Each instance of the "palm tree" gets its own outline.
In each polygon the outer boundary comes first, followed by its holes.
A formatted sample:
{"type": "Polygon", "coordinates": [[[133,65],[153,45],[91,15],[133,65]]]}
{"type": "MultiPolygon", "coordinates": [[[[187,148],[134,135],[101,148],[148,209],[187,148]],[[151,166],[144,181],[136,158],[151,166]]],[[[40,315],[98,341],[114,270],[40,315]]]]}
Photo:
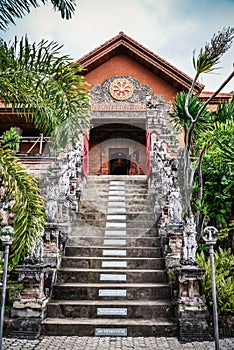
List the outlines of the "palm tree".
{"type": "MultiPolygon", "coordinates": [[[[32,7],[36,8],[46,4],[49,2],[46,0],[39,0],[39,2],[36,0],[5,0],[0,2],[0,30],[6,30],[10,24],[15,24],[15,18],[21,18],[25,15],[29,13],[32,7]]],[[[55,11],[60,11],[62,18],[70,19],[75,10],[76,4],[76,0],[50,0],[51,4],[55,11]]]]}
{"type": "MultiPolygon", "coordinates": [[[[38,44],[28,42],[27,38],[23,38],[18,43],[17,39],[12,43],[8,44],[0,39],[0,98],[7,108],[11,108],[20,116],[24,116],[46,135],[51,136],[52,144],[55,150],[63,148],[77,137],[84,124],[88,124],[89,98],[87,94],[85,81],[81,75],[82,68],[78,64],[72,62],[71,58],[59,55],[60,47],[57,43],[42,41],[38,44]]],[[[12,255],[11,266],[13,267],[27,255],[40,238],[45,221],[45,213],[43,201],[40,195],[36,180],[30,175],[26,171],[6,146],[0,148],[0,177],[3,176],[7,196],[6,201],[13,196],[14,202],[13,206],[15,239],[12,248],[12,255]]]]}

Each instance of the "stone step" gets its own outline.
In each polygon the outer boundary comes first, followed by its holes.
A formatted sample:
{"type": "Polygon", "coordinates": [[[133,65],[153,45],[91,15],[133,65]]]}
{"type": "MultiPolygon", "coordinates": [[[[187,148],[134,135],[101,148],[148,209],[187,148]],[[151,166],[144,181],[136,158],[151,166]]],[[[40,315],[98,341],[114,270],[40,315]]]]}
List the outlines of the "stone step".
{"type": "Polygon", "coordinates": [[[88,269],[64,268],[60,268],[57,272],[57,283],[74,283],[85,282],[96,283],[101,282],[104,284],[107,282],[124,283],[122,282],[136,283],[140,280],[142,282],[166,282],[167,278],[166,271],[162,270],[126,269],[125,270],[121,269],[88,269]]]}
{"type": "Polygon", "coordinates": [[[138,211],[140,210],[148,212],[149,211],[152,213],[153,206],[148,203],[146,203],[146,196],[142,197],[124,196],[119,197],[115,195],[111,196],[109,196],[103,197],[99,196],[95,198],[91,197],[85,201],[85,203],[80,204],[80,211],[85,210],[89,208],[92,209],[89,211],[92,211],[94,207],[96,210],[100,210],[106,209],[109,205],[115,207],[119,206],[123,206],[130,212],[138,211]]]}
{"type": "Polygon", "coordinates": [[[93,195],[103,196],[115,194],[120,196],[124,195],[141,196],[147,196],[149,192],[147,187],[145,186],[130,186],[132,185],[118,186],[108,185],[104,187],[98,187],[95,185],[91,185],[93,186],[86,185],[85,190],[82,195],[82,196],[81,200],[85,199],[88,197],[95,196],[93,195]]]}
{"type": "Polygon", "coordinates": [[[153,207],[154,206],[144,205],[144,200],[139,200],[138,202],[134,201],[131,201],[128,203],[125,201],[118,202],[115,200],[102,201],[99,197],[98,201],[91,200],[90,204],[87,204],[81,207],[79,204],[79,214],[77,215],[83,214],[83,215],[87,213],[88,214],[105,215],[110,211],[115,211],[119,210],[123,211],[133,217],[134,217],[134,215],[144,214],[148,214],[152,215],[152,218],[154,216],[153,207]]]}
{"type": "Polygon", "coordinates": [[[116,214],[117,215],[127,215],[129,219],[133,219],[138,216],[141,215],[143,219],[145,216],[145,219],[151,218],[154,216],[154,212],[152,207],[149,208],[141,205],[138,206],[136,205],[127,206],[124,202],[109,201],[106,205],[106,206],[105,210],[92,207],[93,206],[81,207],[80,206],[79,211],[77,214],[77,218],[78,218],[82,215],[99,215],[104,218],[105,216],[110,215],[116,214]]]}
{"type": "Polygon", "coordinates": [[[89,192],[85,190],[82,196],[81,201],[81,207],[86,205],[86,202],[91,203],[92,200],[102,199],[104,201],[109,201],[107,200],[114,201],[121,201],[119,202],[125,201],[125,202],[133,205],[135,201],[137,205],[139,200],[140,201],[145,201],[140,204],[144,205],[149,204],[147,201],[148,197],[148,193],[145,191],[131,190],[133,191],[116,191],[110,190],[96,193],[96,195],[94,195],[94,190],[90,189],[90,191],[89,192]],[[132,200],[132,203],[129,201],[132,200]],[[116,197],[116,200],[115,198],[111,197],[116,197]]]}
{"type": "MultiPolygon", "coordinates": [[[[148,193],[149,192],[144,189],[140,190],[139,192],[137,188],[131,188],[133,189],[127,191],[125,190],[118,191],[114,190],[108,188],[103,191],[98,191],[94,188],[90,188],[91,189],[87,189],[86,188],[81,197],[81,206],[86,205],[86,202],[91,204],[92,199],[93,200],[97,200],[101,198],[103,201],[107,201],[109,196],[110,197],[114,197],[113,196],[117,197],[116,200],[121,201],[129,201],[129,199],[133,199],[132,200],[137,202],[140,200],[145,200],[144,205],[150,204],[149,199],[148,193]]],[[[110,198],[111,201],[114,198],[110,198]]]]}
{"type": "Polygon", "coordinates": [[[77,219],[81,216],[87,215],[89,216],[93,215],[95,217],[99,218],[99,217],[104,219],[106,215],[113,214],[111,215],[116,214],[116,215],[121,214],[127,215],[129,219],[133,219],[139,216],[140,214],[142,218],[148,219],[148,218],[152,219],[154,216],[153,208],[142,207],[126,207],[124,203],[125,202],[116,204],[116,202],[112,201],[114,202],[109,202],[107,206],[101,210],[98,210],[95,208],[90,207],[80,208],[79,213],[77,213],[77,219]]]}
{"type": "Polygon", "coordinates": [[[141,183],[141,182],[146,184],[147,182],[146,175],[94,175],[90,174],[88,178],[88,182],[86,183],[91,183],[92,181],[95,183],[106,183],[104,182],[111,183],[118,183],[122,182],[126,183],[130,182],[131,183],[141,183]]]}
{"type": "Polygon", "coordinates": [[[151,218],[152,218],[154,214],[153,212],[154,211],[147,208],[139,208],[137,211],[136,208],[128,208],[122,207],[119,205],[117,206],[116,204],[114,207],[115,202],[110,203],[112,202],[110,202],[106,211],[104,214],[108,215],[109,214],[124,214],[128,216],[128,218],[133,219],[139,216],[140,214],[143,219],[145,217],[146,219],[151,218]],[[113,207],[111,204],[113,203],[113,207]]]}
{"type": "Polygon", "coordinates": [[[176,323],[167,319],[159,318],[154,319],[121,319],[117,318],[113,319],[106,319],[98,318],[94,319],[82,318],[77,318],[73,319],[69,318],[48,318],[42,322],[42,334],[48,335],[79,336],[113,336],[144,337],[173,337],[177,336],[177,327],[176,323]]]}
{"type": "Polygon", "coordinates": [[[147,202],[143,199],[133,200],[130,198],[130,200],[126,202],[126,198],[122,199],[123,200],[113,199],[111,197],[109,201],[108,197],[106,200],[102,199],[99,197],[95,198],[97,199],[92,198],[88,201],[82,202],[82,207],[80,202],[79,204],[79,212],[83,213],[87,212],[104,213],[104,214],[107,212],[108,208],[125,208],[126,212],[133,213],[142,213],[151,213],[153,216],[153,207],[151,203],[145,203],[147,202]]]}
{"type": "Polygon", "coordinates": [[[62,258],[60,268],[57,272],[57,277],[52,289],[52,295],[47,307],[47,316],[42,325],[42,334],[52,335],[103,336],[175,336],[177,329],[176,323],[172,321],[173,310],[171,301],[171,287],[167,282],[167,275],[159,237],[157,233],[152,205],[148,194],[146,176],[90,176],[81,200],[79,211],[73,223],[66,243],[65,254],[62,258]]]}
{"type": "Polygon", "coordinates": [[[90,174],[89,174],[87,183],[93,183],[91,182],[97,183],[95,184],[101,183],[103,184],[108,183],[112,185],[115,184],[122,185],[128,183],[132,184],[136,183],[140,183],[147,184],[147,180],[145,175],[137,175],[131,176],[133,175],[121,176],[119,174],[119,178],[115,175],[105,175],[97,176],[90,174]]]}
{"type": "Polygon", "coordinates": [[[92,206],[93,203],[101,201],[105,204],[108,202],[117,202],[117,201],[121,202],[125,202],[126,206],[139,206],[144,207],[150,203],[147,203],[147,198],[148,198],[147,194],[143,195],[139,194],[136,193],[135,195],[129,194],[120,195],[114,194],[110,195],[106,193],[106,194],[102,196],[98,194],[97,197],[94,197],[94,194],[90,194],[90,196],[88,197],[83,196],[81,202],[81,209],[84,205],[84,208],[89,202],[89,206],[92,206]],[[87,202],[82,206],[83,201],[87,202]]]}
{"type": "Polygon", "coordinates": [[[140,280],[139,283],[128,283],[130,282],[122,283],[112,283],[108,282],[103,285],[101,282],[97,283],[57,283],[57,282],[53,285],[52,296],[53,300],[57,299],[70,300],[111,300],[115,299],[120,300],[145,300],[168,299],[171,297],[171,287],[166,283],[142,283],[140,280]],[[100,296],[100,290],[105,290],[117,291],[117,293],[111,292],[109,296],[105,295],[100,296]],[[126,292],[124,296],[118,295],[120,294],[119,290],[125,290],[126,292]],[[117,296],[113,294],[118,294],[117,296]]]}
{"type": "Polygon", "coordinates": [[[107,221],[115,221],[113,220],[121,221],[125,220],[124,221],[128,222],[137,220],[147,222],[147,226],[149,221],[154,223],[154,218],[152,214],[153,213],[143,213],[142,211],[130,213],[119,209],[124,209],[122,208],[118,208],[115,210],[109,210],[105,213],[89,212],[79,212],[77,215],[75,222],[79,221],[81,220],[86,222],[91,220],[100,221],[102,220],[107,221]]]}
{"type": "MultiPolygon", "coordinates": [[[[67,243],[68,247],[69,245],[90,246],[102,246],[102,245],[106,247],[111,246],[120,246],[125,247],[123,246],[131,247],[129,246],[150,247],[160,247],[160,238],[158,237],[125,237],[127,236],[120,233],[125,233],[125,231],[119,231],[120,234],[115,234],[115,237],[108,235],[107,235],[100,237],[92,236],[86,237],[82,237],[78,235],[76,236],[69,236],[67,243]]],[[[106,233],[111,232],[113,231],[106,231],[106,233]]]]}
{"type": "Polygon", "coordinates": [[[127,228],[123,230],[115,229],[106,229],[106,227],[99,227],[91,225],[88,225],[84,227],[77,227],[79,226],[73,224],[73,226],[71,230],[71,233],[69,233],[69,237],[81,235],[81,236],[85,237],[94,236],[92,235],[100,236],[104,236],[106,231],[115,233],[116,231],[117,235],[115,236],[118,236],[118,232],[121,232],[126,231],[126,236],[133,237],[153,237],[157,236],[157,230],[155,226],[149,228],[139,227],[132,228],[126,227],[127,228]]]}
{"type": "Polygon", "coordinates": [[[161,317],[172,317],[172,307],[171,303],[165,300],[159,300],[155,301],[149,300],[139,300],[135,301],[131,300],[108,300],[110,301],[99,300],[101,301],[89,300],[68,301],[64,300],[53,300],[48,303],[47,308],[47,317],[52,318],[98,318],[112,318],[115,316],[122,318],[128,318],[147,319],[161,317]]]}
{"type": "Polygon", "coordinates": [[[116,180],[99,178],[91,178],[89,177],[87,182],[86,185],[93,185],[100,186],[101,188],[105,186],[138,186],[136,187],[142,186],[147,187],[147,180],[145,179],[134,179],[132,178],[122,180],[124,181],[119,181],[117,178],[116,180]]]}
{"type": "Polygon", "coordinates": [[[140,219],[130,220],[124,221],[120,224],[119,220],[112,221],[100,220],[93,219],[93,220],[86,219],[85,220],[85,216],[84,219],[76,220],[75,220],[74,224],[78,227],[82,227],[86,226],[87,228],[87,225],[97,227],[114,227],[118,228],[122,227],[135,228],[144,228],[147,230],[151,228],[151,227],[155,227],[155,221],[153,220],[147,220],[143,221],[139,218],[140,219]],[[116,225],[113,224],[116,223],[116,225]]]}
{"type": "Polygon", "coordinates": [[[136,193],[134,192],[145,193],[149,193],[147,184],[143,183],[131,183],[131,182],[119,184],[115,183],[95,183],[91,182],[93,183],[87,183],[85,189],[89,192],[91,192],[91,190],[95,191],[97,193],[103,193],[111,191],[120,192],[129,192],[136,193]]]}
{"type": "Polygon", "coordinates": [[[123,261],[128,269],[165,269],[165,262],[164,258],[126,258],[122,258],[114,257],[116,258],[108,257],[63,257],[61,261],[61,267],[76,268],[105,268],[110,267],[108,268],[118,267],[118,263],[123,265],[123,261]]]}
{"type": "Polygon", "coordinates": [[[81,257],[88,256],[92,257],[109,256],[115,257],[113,256],[130,257],[162,257],[162,249],[158,247],[130,247],[118,248],[114,247],[94,246],[90,247],[80,246],[66,246],[65,251],[65,256],[69,256],[74,257],[74,256],[81,257]]]}
{"type": "Polygon", "coordinates": [[[103,183],[102,185],[99,183],[97,184],[93,182],[92,183],[88,182],[87,183],[85,187],[86,192],[91,193],[91,191],[99,193],[105,193],[111,191],[116,191],[116,192],[120,191],[120,192],[124,191],[128,193],[136,193],[134,192],[143,193],[148,193],[148,191],[147,184],[143,183],[139,183],[139,184],[130,182],[123,184],[111,183],[103,183]]]}

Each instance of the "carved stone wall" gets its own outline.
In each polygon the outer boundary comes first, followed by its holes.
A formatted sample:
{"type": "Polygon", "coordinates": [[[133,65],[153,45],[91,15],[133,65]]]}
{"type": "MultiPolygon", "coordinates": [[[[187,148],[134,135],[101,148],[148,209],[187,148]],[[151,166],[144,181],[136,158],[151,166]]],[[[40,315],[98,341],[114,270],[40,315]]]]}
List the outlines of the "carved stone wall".
{"type": "Polygon", "coordinates": [[[133,78],[129,76],[113,76],[105,81],[102,85],[98,84],[94,86],[90,92],[90,93],[92,97],[92,103],[119,103],[123,104],[123,103],[123,100],[118,100],[114,98],[113,97],[110,92],[110,85],[117,79],[125,79],[130,82],[133,89],[133,92],[131,96],[127,99],[124,102],[130,103],[134,103],[138,104],[141,102],[145,103],[147,102],[147,98],[151,98],[152,94],[152,91],[148,85],[141,85],[140,82],[133,78]]]}
{"type": "MultiPolygon", "coordinates": [[[[197,247],[196,236],[196,230],[193,221],[189,222],[183,220],[181,195],[177,177],[177,143],[175,137],[173,137],[171,128],[168,124],[166,118],[159,120],[157,125],[151,136],[151,157],[152,171],[149,180],[149,184],[153,202],[155,215],[166,261],[166,265],[173,283],[173,293],[175,297],[176,305],[176,313],[179,329],[179,340],[187,342],[197,340],[212,340],[207,322],[208,316],[207,308],[204,299],[200,294],[200,281],[203,277],[205,271],[197,267],[195,256],[197,247]]],[[[153,130],[154,119],[152,118],[150,129],[153,130]]]]}
{"type": "Polygon", "coordinates": [[[22,293],[17,296],[12,309],[13,325],[12,336],[28,338],[36,338],[40,335],[41,325],[46,313],[46,305],[51,292],[52,284],[56,275],[56,271],[60,263],[60,255],[63,251],[66,239],[70,228],[74,213],[78,210],[78,205],[79,199],[84,187],[85,179],[82,172],[82,156],[83,146],[82,142],[76,142],[73,147],[62,152],[58,156],[50,165],[50,169],[41,181],[41,188],[42,194],[45,200],[47,219],[47,224],[43,238],[43,243],[35,244],[35,247],[27,257],[22,265],[17,266],[16,270],[23,285],[22,293]]]}

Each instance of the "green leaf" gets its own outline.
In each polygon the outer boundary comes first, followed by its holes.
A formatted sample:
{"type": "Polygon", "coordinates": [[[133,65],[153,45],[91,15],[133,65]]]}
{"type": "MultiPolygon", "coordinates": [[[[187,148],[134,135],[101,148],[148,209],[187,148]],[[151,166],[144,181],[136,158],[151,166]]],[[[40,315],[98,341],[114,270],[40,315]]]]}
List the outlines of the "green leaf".
{"type": "Polygon", "coordinates": [[[0,151],[0,176],[3,176],[4,183],[8,190],[8,194],[13,194],[15,202],[14,206],[11,209],[14,215],[14,235],[15,235],[13,243],[11,247],[11,254],[9,264],[11,269],[21,261],[22,262],[25,257],[33,246],[34,242],[40,240],[40,233],[43,232],[45,223],[45,212],[43,200],[41,196],[35,179],[32,175],[27,173],[26,169],[20,164],[11,152],[2,148],[0,151]]]}

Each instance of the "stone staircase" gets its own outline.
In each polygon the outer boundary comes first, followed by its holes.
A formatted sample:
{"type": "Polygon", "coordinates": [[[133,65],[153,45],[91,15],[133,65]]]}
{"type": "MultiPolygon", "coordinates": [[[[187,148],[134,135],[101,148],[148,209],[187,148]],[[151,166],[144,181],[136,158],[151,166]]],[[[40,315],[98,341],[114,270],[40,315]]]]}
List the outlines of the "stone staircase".
{"type": "Polygon", "coordinates": [[[86,189],[81,202],[80,210],[73,224],[57,276],[56,282],[53,287],[52,297],[48,304],[47,311],[47,318],[43,321],[42,330],[43,334],[52,335],[109,336],[176,336],[177,328],[173,315],[170,293],[170,287],[167,282],[167,275],[164,269],[164,260],[161,255],[160,240],[157,236],[151,207],[147,193],[147,183],[144,176],[93,176],[88,179],[86,189]]]}

